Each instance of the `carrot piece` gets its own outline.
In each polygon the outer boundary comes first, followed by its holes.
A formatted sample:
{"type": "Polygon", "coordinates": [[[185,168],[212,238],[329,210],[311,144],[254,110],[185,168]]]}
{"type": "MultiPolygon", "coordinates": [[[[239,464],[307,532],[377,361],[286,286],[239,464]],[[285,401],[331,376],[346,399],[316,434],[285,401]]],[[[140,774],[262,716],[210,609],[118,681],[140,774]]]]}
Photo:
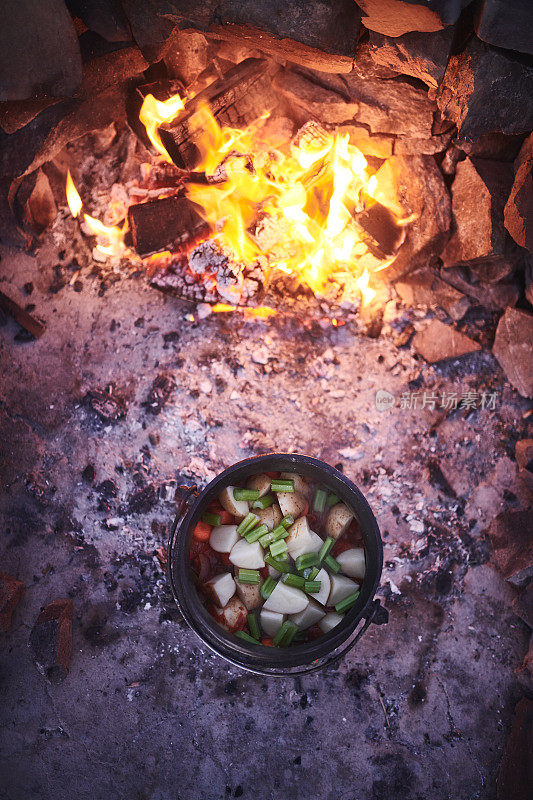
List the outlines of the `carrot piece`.
{"type": "Polygon", "coordinates": [[[200,541],[208,541],[212,530],[212,526],[202,521],[199,521],[196,526],[193,532],[193,537],[200,541]]]}
{"type": "Polygon", "coordinates": [[[261,642],[264,646],[273,646],[273,639],[271,638],[266,637],[262,639],[261,642]]]}

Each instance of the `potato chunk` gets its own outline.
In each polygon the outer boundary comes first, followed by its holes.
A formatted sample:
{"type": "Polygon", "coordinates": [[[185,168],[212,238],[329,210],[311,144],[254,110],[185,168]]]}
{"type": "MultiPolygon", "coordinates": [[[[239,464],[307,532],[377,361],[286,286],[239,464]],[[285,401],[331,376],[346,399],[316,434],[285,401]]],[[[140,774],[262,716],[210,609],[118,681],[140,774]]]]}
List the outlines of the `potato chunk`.
{"type": "Polygon", "coordinates": [[[260,613],[260,621],[263,632],[270,637],[274,637],[286,618],[285,614],[283,614],[273,611],[268,610],[263,607],[260,613]]]}
{"type": "Polygon", "coordinates": [[[246,607],[248,611],[252,610],[262,605],[263,599],[260,593],[260,589],[263,582],[262,579],[259,584],[254,585],[241,583],[237,579],[236,584],[236,592],[246,607]]]}
{"type": "Polygon", "coordinates": [[[271,484],[271,479],[268,475],[262,474],[258,474],[250,477],[247,481],[246,486],[248,489],[257,490],[260,492],[260,497],[261,497],[269,493],[271,484]]]}
{"type": "Polygon", "coordinates": [[[295,492],[302,495],[308,499],[310,495],[311,491],[311,487],[307,482],[302,476],[296,473],[286,472],[282,472],[280,476],[282,480],[294,480],[294,488],[295,492]]]}
{"type": "Polygon", "coordinates": [[[246,617],[247,613],[246,608],[242,602],[238,597],[233,597],[223,608],[214,606],[212,613],[217,622],[229,632],[234,633],[238,630],[242,630],[246,623],[246,617]]]}
{"type": "Polygon", "coordinates": [[[263,549],[258,541],[249,544],[245,539],[240,539],[234,546],[230,552],[229,559],[235,566],[242,568],[259,569],[265,566],[263,549]]]}
{"type": "Polygon", "coordinates": [[[365,550],[362,548],[353,548],[345,551],[337,556],[337,560],[341,566],[341,571],[350,577],[361,580],[364,578],[366,566],[365,555],[365,550]]]}
{"type": "Polygon", "coordinates": [[[249,509],[248,502],[244,501],[237,501],[234,499],[233,492],[236,487],[232,486],[228,486],[219,494],[219,501],[223,508],[238,519],[241,520],[249,513],[249,509]]]}
{"type": "Polygon", "coordinates": [[[236,525],[222,525],[212,529],[209,540],[210,547],[217,552],[224,553],[229,553],[240,537],[239,536],[236,525]]]}
{"type": "Polygon", "coordinates": [[[286,540],[289,553],[294,559],[303,554],[320,550],[323,540],[314,532],[309,528],[307,518],[301,516],[289,529],[289,535],[286,540]]]}
{"type": "Polygon", "coordinates": [[[350,595],[356,592],[359,588],[359,584],[347,577],[339,574],[330,576],[330,592],[327,604],[329,606],[333,606],[350,595]]]}
{"type": "Polygon", "coordinates": [[[307,507],[307,502],[304,496],[296,492],[279,492],[277,495],[277,499],[283,516],[290,514],[294,517],[295,520],[303,514],[307,507]]]}
{"type": "Polygon", "coordinates": [[[203,584],[204,591],[217,605],[223,608],[235,594],[236,585],[232,575],[228,572],[223,574],[218,575],[203,584]]]}
{"type": "Polygon", "coordinates": [[[325,528],[327,536],[337,540],[348,528],[354,516],[353,512],[343,503],[339,503],[332,507],[328,514],[326,521],[325,528]]]}
{"type": "Polygon", "coordinates": [[[279,581],[263,606],[264,609],[277,612],[281,614],[293,614],[304,610],[309,601],[308,596],[301,590],[283,583],[279,581]]]}
{"type": "Polygon", "coordinates": [[[323,633],[327,633],[330,631],[340,623],[342,622],[343,616],[338,614],[335,612],[329,612],[317,623],[323,633]]]}
{"type": "Polygon", "coordinates": [[[290,619],[297,625],[299,629],[304,630],[317,623],[324,617],[326,612],[321,608],[322,607],[311,598],[306,608],[302,611],[296,614],[291,615],[290,619]]]}
{"type": "Polygon", "coordinates": [[[331,583],[329,573],[322,567],[314,579],[321,582],[321,587],[319,592],[313,594],[313,599],[317,602],[324,606],[327,604],[330,592],[331,583]]]}
{"type": "Polygon", "coordinates": [[[283,517],[279,505],[275,502],[273,505],[265,509],[254,509],[252,513],[256,514],[259,520],[259,524],[265,524],[269,530],[273,530],[281,521],[283,517]]]}

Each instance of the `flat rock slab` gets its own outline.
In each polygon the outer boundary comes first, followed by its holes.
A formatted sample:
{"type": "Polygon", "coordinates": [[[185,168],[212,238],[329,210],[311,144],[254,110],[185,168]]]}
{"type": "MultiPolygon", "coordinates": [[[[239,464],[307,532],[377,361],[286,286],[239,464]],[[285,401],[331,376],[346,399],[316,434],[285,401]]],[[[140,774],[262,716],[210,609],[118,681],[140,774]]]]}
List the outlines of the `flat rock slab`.
{"type": "Polygon", "coordinates": [[[533,133],[525,141],[515,162],[515,178],[509,198],[505,206],[504,213],[505,226],[517,244],[533,253],[533,133]]]}
{"type": "Polygon", "coordinates": [[[13,614],[25,593],[26,588],[24,583],[3,572],[0,572],[0,632],[7,632],[11,627],[13,614]]]}
{"type": "Polygon", "coordinates": [[[371,31],[369,43],[371,58],[376,64],[387,67],[401,74],[409,75],[423,81],[429,86],[436,89],[442,81],[448,62],[455,31],[451,27],[443,30],[430,33],[411,32],[395,38],[386,36],[371,31]]]}
{"type": "Polygon", "coordinates": [[[431,32],[436,31],[456,22],[463,7],[469,4],[470,0],[425,0],[413,0],[413,2],[402,2],[402,0],[358,0],[358,5],[362,8],[364,13],[362,21],[366,28],[394,37],[398,37],[411,31],[431,32]]]}
{"type": "Polygon", "coordinates": [[[69,670],[72,654],[72,629],[73,601],[69,599],[57,599],[43,608],[39,615],[30,635],[30,645],[36,665],[40,672],[53,683],[59,683],[65,678],[69,670]]]}
{"type": "Polygon", "coordinates": [[[493,352],[513,387],[524,397],[533,397],[533,314],[526,311],[509,308],[501,318],[498,325],[493,348],[493,352]]]}
{"type": "Polygon", "coordinates": [[[533,32],[531,0],[482,0],[481,7],[476,16],[476,31],[479,38],[491,45],[510,50],[516,50],[523,53],[533,54],[533,32]]]}
{"type": "Polygon", "coordinates": [[[454,328],[443,323],[439,320],[433,318],[428,326],[414,336],[412,343],[415,350],[429,363],[435,363],[446,359],[455,358],[481,350],[480,345],[454,328]]]}
{"type": "Polygon", "coordinates": [[[483,134],[499,131],[508,134],[527,133],[533,128],[533,105],[530,100],[533,95],[533,67],[522,61],[511,58],[501,50],[495,50],[474,37],[463,52],[451,58],[437,97],[437,102],[444,117],[454,122],[458,129],[458,139],[472,142],[483,134]]]}
{"type": "Polygon", "coordinates": [[[511,165],[484,159],[467,159],[458,164],[452,190],[452,204],[454,231],[442,255],[444,264],[450,266],[480,259],[487,260],[504,257],[506,249],[506,235],[503,217],[503,211],[512,183],[511,165]]]}
{"type": "Polygon", "coordinates": [[[395,155],[383,163],[377,174],[378,185],[374,197],[388,207],[392,198],[396,197],[395,212],[401,217],[413,217],[406,230],[406,238],[395,260],[382,274],[388,279],[394,280],[422,266],[426,266],[429,258],[437,256],[442,250],[448,239],[451,222],[451,205],[450,198],[441,173],[432,156],[400,156],[395,155]]]}
{"type": "Polygon", "coordinates": [[[419,305],[429,307],[437,305],[444,309],[453,320],[458,321],[463,317],[470,307],[470,302],[463,293],[444,281],[429,268],[407,276],[401,281],[395,282],[395,288],[404,303],[415,306],[419,305]]]}
{"type": "Polygon", "coordinates": [[[533,519],[530,511],[519,511],[515,512],[501,512],[493,521],[488,532],[493,548],[493,562],[504,578],[519,587],[524,586],[533,574],[533,519]]]}

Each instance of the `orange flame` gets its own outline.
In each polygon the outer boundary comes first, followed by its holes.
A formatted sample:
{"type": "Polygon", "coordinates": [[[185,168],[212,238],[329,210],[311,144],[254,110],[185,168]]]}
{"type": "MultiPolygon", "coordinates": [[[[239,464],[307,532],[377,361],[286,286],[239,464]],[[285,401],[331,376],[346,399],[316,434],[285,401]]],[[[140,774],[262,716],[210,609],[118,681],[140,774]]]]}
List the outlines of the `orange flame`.
{"type": "Polygon", "coordinates": [[[172,161],[161,141],[158,131],[159,126],[165,122],[169,122],[176,117],[179,112],[184,109],[184,103],[179,95],[175,95],[164,101],[157,100],[152,94],[148,94],[144,100],[139,115],[140,122],[145,126],[148,137],[155,148],[164,158],[167,162],[172,163],[172,161]]]}
{"type": "MultiPolygon", "coordinates": [[[[220,126],[208,108],[202,107],[190,116],[187,123],[200,154],[199,169],[223,179],[209,184],[187,184],[187,196],[201,207],[203,215],[219,242],[234,252],[236,261],[252,263],[260,256],[266,256],[269,268],[296,275],[318,295],[328,295],[342,290],[342,300],[352,300],[359,295],[364,303],[369,303],[377,293],[369,286],[371,274],[390,265],[394,259],[379,260],[369,251],[363,234],[355,220],[356,214],[381,199],[383,192],[360,150],[349,143],[349,136],[326,132],[311,122],[301,130],[296,140],[283,147],[261,134],[267,113],[243,130],[220,126]]],[[[167,160],[171,161],[157,133],[158,126],[176,115],[185,106],[178,95],[161,104],[149,95],[143,103],[141,118],[155,147],[167,160]]]]}
{"type": "Polygon", "coordinates": [[[84,213],[84,221],[92,233],[100,238],[103,237],[105,244],[100,241],[97,245],[97,250],[104,255],[112,257],[120,257],[126,253],[127,249],[124,243],[124,236],[127,230],[127,223],[125,222],[122,228],[115,226],[107,226],[98,220],[84,213]]]}
{"type": "Polygon", "coordinates": [[[68,169],[66,183],[66,195],[69,208],[72,215],[75,219],[80,214],[83,204],[80,196],[75,186],[69,169],[68,169]]]}

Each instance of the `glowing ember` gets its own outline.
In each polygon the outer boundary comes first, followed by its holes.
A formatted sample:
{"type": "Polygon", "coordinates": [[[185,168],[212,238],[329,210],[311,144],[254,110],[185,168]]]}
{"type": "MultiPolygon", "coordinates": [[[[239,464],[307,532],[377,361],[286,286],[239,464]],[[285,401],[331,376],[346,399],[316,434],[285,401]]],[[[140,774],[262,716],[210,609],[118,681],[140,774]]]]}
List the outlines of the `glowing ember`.
{"type": "Polygon", "coordinates": [[[72,215],[75,219],[80,214],[83,204],[80,196],[75,186],[71,176],[70,170],[68,170],[66,184],[66,193],[68,205],[72,215]]]}

